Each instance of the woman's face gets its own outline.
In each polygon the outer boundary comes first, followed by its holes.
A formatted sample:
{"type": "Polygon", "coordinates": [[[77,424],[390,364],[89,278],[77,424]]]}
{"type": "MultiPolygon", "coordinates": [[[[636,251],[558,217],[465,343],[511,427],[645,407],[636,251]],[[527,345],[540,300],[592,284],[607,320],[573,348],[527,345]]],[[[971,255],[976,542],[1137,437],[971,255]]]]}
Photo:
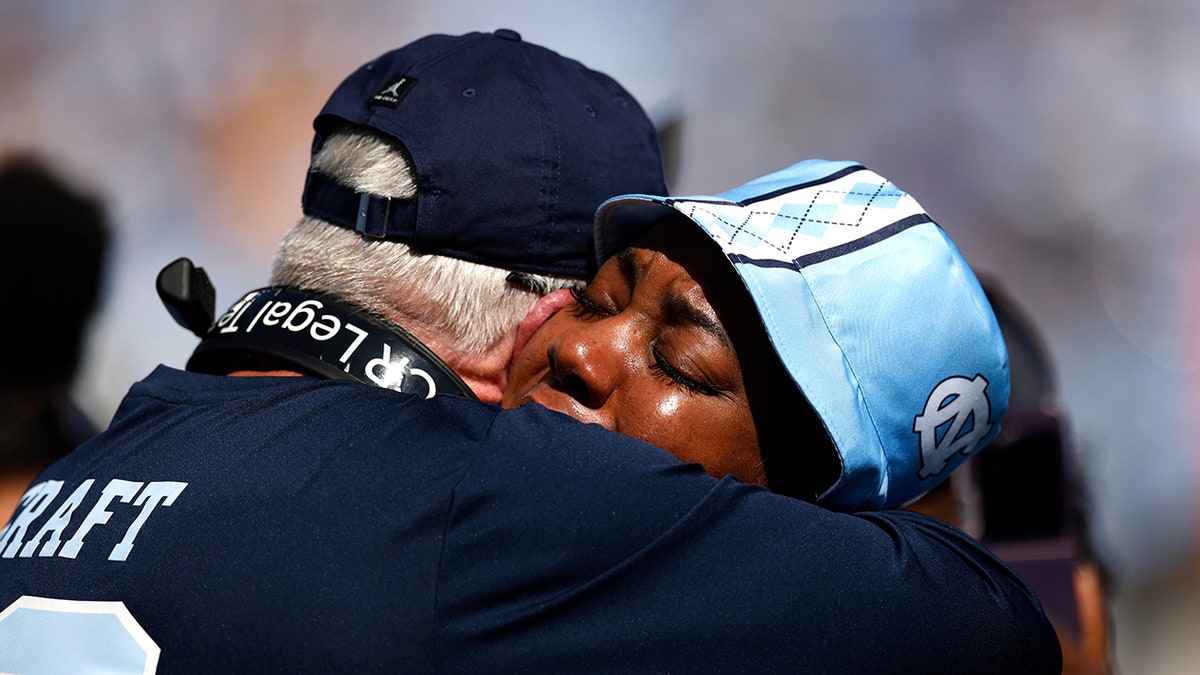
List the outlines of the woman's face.
{"type": "MultiPolygon", "coordinates": [[[[587,289],[553,315],[532,335],[516,357],[502,405],[509,408],[531,402],[651,443],[686,461],[700,462],[713,476],[732,474],[744,482],[766,484],[747,384],[762,376],[748,371],[733,343],[759,321],[729,264],[693,224],[674,221],[660,226],[605,264],[587,289]]],[[[552,305],[561,295],[546,299],[552,305]]]]}

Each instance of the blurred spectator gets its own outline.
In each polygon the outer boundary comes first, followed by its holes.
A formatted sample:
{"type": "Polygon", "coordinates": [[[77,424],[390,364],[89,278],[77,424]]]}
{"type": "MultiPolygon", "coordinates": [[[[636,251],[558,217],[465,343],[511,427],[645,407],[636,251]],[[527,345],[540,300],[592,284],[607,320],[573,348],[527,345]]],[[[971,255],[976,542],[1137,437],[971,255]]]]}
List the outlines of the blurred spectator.
{"type": "Polygon", "coordinates": [[[110,234],[106,213],[101,200],[72,186],[37,155],[21,153],[0,160],[0,288],[4,289],[5,358],[0,359],[0,521],[7,519],[35,475],[95,431],[70,398],[70,390],[79,363],[87,324],[97,304],[110,234]]]}
{"type": "Polygon", "coordinates": [[[1009,350],[1011,381],[1010,405],[999,435],[991,445],[967,462],[958,472],[909,508],[946,520],[977,537],[1027,581],[1038,596],[1057,631],[1063,651],[1063,673],[1074,675],[1111,673],[1111,623],[1107,606],[1107,573],[1089,543],[1086,519],[1087,497],[1081,475],[1075,468],[1049,356],[1031,322],[993,280],[980,279],[994,310],[1009,350]]]}

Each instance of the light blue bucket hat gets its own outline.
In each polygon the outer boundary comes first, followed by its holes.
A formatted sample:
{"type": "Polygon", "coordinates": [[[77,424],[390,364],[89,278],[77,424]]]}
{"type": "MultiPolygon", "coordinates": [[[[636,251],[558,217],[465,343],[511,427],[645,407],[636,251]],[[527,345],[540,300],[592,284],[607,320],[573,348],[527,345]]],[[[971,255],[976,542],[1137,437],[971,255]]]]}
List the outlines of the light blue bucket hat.
{"type": "Polygon", "coordinates": [[[909,194],[857,163],[809,160],[757,179],[715,197],[626,195],[607,200],[596,213],[596,257],[602,262],[660,219],[678,212],[695,223],[721,247],[749,291],[780,361],[821,419],[839,455],[842,467],[840,478],[817,502],[834,509],[854,510],[900,506],[924,494],[997,435],[1010,393],[1007,351],[993,311],[972,270],[947,235],[909,194]]]}

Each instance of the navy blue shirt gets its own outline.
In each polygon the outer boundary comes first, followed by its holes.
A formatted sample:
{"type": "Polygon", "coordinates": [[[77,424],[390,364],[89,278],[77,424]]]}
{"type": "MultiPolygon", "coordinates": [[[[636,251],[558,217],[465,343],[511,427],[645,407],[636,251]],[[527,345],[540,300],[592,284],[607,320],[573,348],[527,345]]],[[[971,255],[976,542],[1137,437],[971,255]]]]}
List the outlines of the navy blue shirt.
{"type": "Polygon", "coordinates": [[[652,446],[531,405],[515,411],[448,396],[429,400],[350,382],[303,378],[209,376],[161,367],[130,390],[109,428],[40,475],[0,538],[0,671],[17,672],[57,663],[72,668],[158,657],[158,672],[499,672],[843,672],[1059,672],[1061,658],[1054,632],[1025,584],[971,538],[933,519],[907,512],[838,514],[726,478],[718,480],[652,446]]]}

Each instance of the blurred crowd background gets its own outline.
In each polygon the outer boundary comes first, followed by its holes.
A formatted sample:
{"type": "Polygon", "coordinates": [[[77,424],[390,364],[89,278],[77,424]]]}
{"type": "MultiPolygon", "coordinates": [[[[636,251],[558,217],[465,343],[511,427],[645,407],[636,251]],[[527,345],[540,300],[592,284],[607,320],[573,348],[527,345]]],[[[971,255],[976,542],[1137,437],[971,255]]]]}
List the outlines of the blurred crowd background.
{"type": "MultiPolygon", "coordinates": [[[[161,362],[181,368],[197,340],[172,322],[154,294],[154,279],[161,266],[185,254],[213,275],[220,310],[245,291],[265,284],[273,244],[300,217],[299,198],[308,159],[312,118],[335,85],[362,62],[425,34],[506,28],[614,76],[638,98],[665,134],[671,190],[679,194],[714,193],[805,158],[856,159],[915,195],[979,270],[1019,304],[1040,331],[1052,359],[1077,465],[1085,478],[1092,539],[1112,577],[1115,662],[1119,673],[1195,673],[1200,665],[1200,564],[1197,557],[1200,438],[1192,427],[1200,414],[1200,75],[1200,5],[1186,0],[1015,0],[998,4],[961,0],[815,1],[626,0],[503,2],[456,0],[201,0],[155,3],[139,0],[0,0],[0,154],[32,150],[106,203],[113,229],[109,264],[75,390],[86,416],[103,428],[126,388],[161,362]]],[[[5,332],[39,330],[6,312],[5,332]]]]}

